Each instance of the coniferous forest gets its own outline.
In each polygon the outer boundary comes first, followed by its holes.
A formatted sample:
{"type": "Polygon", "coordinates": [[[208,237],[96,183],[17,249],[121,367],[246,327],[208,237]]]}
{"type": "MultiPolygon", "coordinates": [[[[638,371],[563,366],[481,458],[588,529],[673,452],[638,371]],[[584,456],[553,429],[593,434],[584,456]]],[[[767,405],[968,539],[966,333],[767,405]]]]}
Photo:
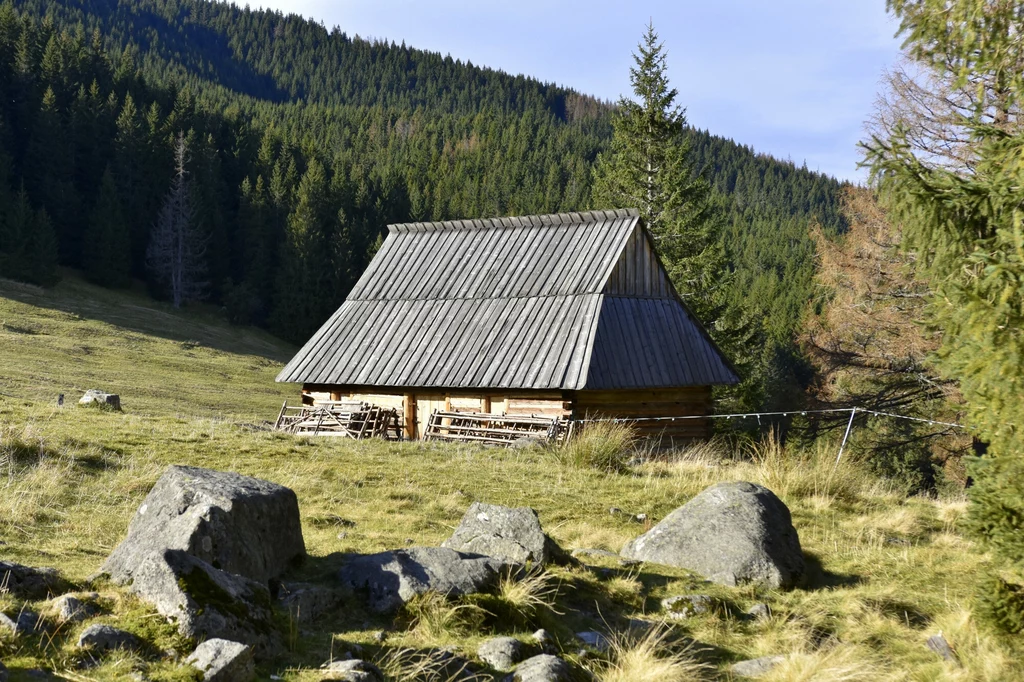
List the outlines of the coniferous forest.
{"type": "MultiPolygon", "coordinates": [[[[123,287],[141,279],[156,297],[170,298],[147,258],[147,245],[175,176],[175,140],[184,140],[192,222],[203,298],[223,306],[233,322],[263,325],[289,341],[303,342],[339,305],[393,222],[556,212],[599,208],[591,198],[593,165],[610,144],[614,106],[578,92],[401,45],[367,40],[292,15],[195,0],[31,0],[7,1],[0,15],[0,275],[44,285],[57,281],[60,266],[81,269],[89,279],[108,287],[123,287]]],[[[709,182],[723,218],[720,235],[730,271],[728,297],[743,302],[762,342],[760,405],[778,404],[801,379],[801,367],[791,338],[813,292],[813,225],[832,235],[843,230],[839,181],[700,130],[690,129],[690,163],[709,182]]]]}

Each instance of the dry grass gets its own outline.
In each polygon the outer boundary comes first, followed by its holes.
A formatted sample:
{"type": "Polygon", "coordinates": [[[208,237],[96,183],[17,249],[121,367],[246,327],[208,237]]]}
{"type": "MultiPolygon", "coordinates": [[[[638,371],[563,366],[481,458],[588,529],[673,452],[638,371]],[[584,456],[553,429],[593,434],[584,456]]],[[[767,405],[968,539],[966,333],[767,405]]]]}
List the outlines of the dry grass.
{"type": "Polygon", "coordinates": [[[626,470],[628,461],[634,456],[636,439],[634,431],[628,424],[611,422],[595,422],[587,424],[559,447],[556,451],[559,462],[566,466],[578,468],[592,468],[604,471],[619,472],[626,470]]]}
{"type": "Polygon", "coordinates": [[[711,678],[714,669],[693,656],[693,647],[680,647],[670,640],[670,629],[656,628],[639,638],[619,636],[611,640],[611,659],[607,666],[597,671],[598,682],[702,682],[711,678]]]}

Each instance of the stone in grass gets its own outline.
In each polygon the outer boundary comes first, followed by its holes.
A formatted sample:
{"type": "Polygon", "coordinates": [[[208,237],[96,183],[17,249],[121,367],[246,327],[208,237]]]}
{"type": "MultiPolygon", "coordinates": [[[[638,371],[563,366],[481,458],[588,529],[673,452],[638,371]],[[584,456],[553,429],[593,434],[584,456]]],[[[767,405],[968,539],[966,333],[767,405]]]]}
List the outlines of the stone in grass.
{"type": "Polygon", "coordinates": [[[707,595],[680,595],[662,599],[661,605],[667,616],[672,619],[682,620],[699,615],[708,613],[715,607],[715,600],[707,595]]]}
{"type": "Polygon", "coordinates": [[[511,637],[495,637],[482,643],[477,651],[478,657],[492,668],[499,671],[510,671],[516,663],[522,660],[525,648],[521,641],[511,637]]]}
{"type": "Polygon", "coordinates": [[[14,619],[0,612],[0,628],[8,631],[14,635],[19,635],[31,633],[42,629],[40,617],[34,612],[27,610],[21,610],[14,619]]]}
{"type": "Polygon", "coordinates": [[[772,615],[772,611],[768,604],[762,603],[755,604],[746,611],[747,616],[757,621],[764,621],[770,619],[772,615]]]}
{"type": "Polygon", "coordinates": [[[573,671],[570,665],[562,659],[552,655],[542,654],[527,659],[518,665],[513,673],[504,678],[503,682],[568,682],[572,680],[573,671]]]}
{"type": "Polygon", "coordinates": [[[205,562],[181,550],[168,550],[160,554],[149,555],[135,570],[130,590],[155,607],[160,614],[177,622],[179,633],[198,640],[218,638],[253,646],[257,655],[272,655],[281,649],[281,636],[274,625],[270,593],[263,584],[216,569],[205,562]]]}
{"type": "Polygon", "coordinates": [[[77,643],[77,647],[88,649],[95,653],[118,650],[129,651],[140,651],[144,646],[143,641],[133,634],[106,624],[94,624],[87,627],[80,635],[77,643]]]}
{"type": "Polygon", "coordinates": [[[536,512],[528,507],[512,508],[478,502],[474,502],[468,509],[453,534],[442,546],[462,552],[485,555],[506,563],[520,565],[530,562],[535,564],[564,563],[571,558],[554,541],[543,532],[536,512]]]}
{"type": "Polygon", "coordinates": [[[184,662],[201,671],[205,682],[249,682],[255,678],[254,661],[250,647],[240,643],[217,638],[203,641],[184,662]]]}
{"type": "Polygon", "coordinates": [[[778,665],[785,660],[785,656],[777,656],[764,657],[742,661],[730,666],[730,672],[734,675],[747,678],[758,678],[765,675],[778,665]]]}
{"type": "Polygon", "coordinates": [[[531,637],[535,643],[539,646],[542,652],[551,654],[557,652],[557,644],[555,639],[551,633],[547,630],[542,628],[534,632],[531,637]]]}
{"type": "Polygon", "coordinates": [[[692,570],[717,583],[729,586],[751,583],[773,588],[794,586],[804,573],[805,565],[797,533],[786,505],[767,488],[747,482],[724,482],[708,488],[669,515],[648,532],[627,543],[620,554],[627,558],[692,570]]]}
{"type": "Polygon", "coordinates": [[[611,643],[608,638],[604,635],[595,631],[585,631],[576,633],[576,637],[587,646],[600,652],[607,652],[611,647],[611,643]]]}
{"type": "Polygon", "coordinates": [[[297,559],[305,555],[297,498],[292,490],[273,483],[232,473],[185,466],[171,466],[166,470],[138,509],[129,526],[126,537],[104,563],[103,570],[119,585],[133,580],[136,570],[148,556],[170,550],[181,550],[218,569],[264,583],[279,576],[297,559]]]}
{"type": "Polygon", "coordinates": [[[370,610],[379,613],[393,611],[420,594],[435,592],[448,597],[454,597],[489,591],[495,587],[502,572],[510,567],[506,563],[487,556],[462,553],[451,549],[435,547],[413,547],[370,555],[359,555],[351,557],[340,571],[339,576],[343,588],[368,592],[370,610]]]}
{"type": "Polygon", "coordinates": [[[926,640],[926,647],[930,650],[935,653],[948,662],[957,662],[958,658],[950,645],[944,636],[941,631],[926,640]]]}
{"type": "Polygon", "coordinates": [[[51,609],[54,616],[60,623],[81,622],[98,614],[100,610],[92,597],[86,597],[84,600],[70,594],[59,597],[52,602],[51,609]]]}
{"type": "Polygon", "coordinates": [[[54,594],[60,594],[68,590],[71,586],[61,578],[57,570],[52,568],[36,568],[5,561],[0,561],[0,585],[16,597],[27,600],[38,600],[45,599],[54,594]]]}
{"type": "Polygon", "coordinates": [[[341,661],[333,661],[326,666],[321,676],[321,681],[344,682],[384,682],[385,678],[380,669],[372,663],[358,659],[341,661]]]}
{"type": "Polygon", "coordinates": [[[119,395],[109,393],[95,389],[88,389],[79,401],[79,405],[94,407],[102,407],[118,411],[122,410],[119,395]]]}

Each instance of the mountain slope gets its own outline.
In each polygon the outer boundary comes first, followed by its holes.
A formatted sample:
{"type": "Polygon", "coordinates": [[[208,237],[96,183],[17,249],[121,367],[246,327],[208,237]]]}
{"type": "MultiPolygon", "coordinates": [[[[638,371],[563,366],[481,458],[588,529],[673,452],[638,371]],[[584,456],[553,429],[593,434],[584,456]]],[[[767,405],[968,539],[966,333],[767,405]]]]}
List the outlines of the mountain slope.
{"type": "MultiPolygon", "coordinates": [[[[292,341],[301,342],[335,309],[370,258],[387,222],[558,212],[591,208],[591,167],[610,139],[612,107],[580,93],[407,47],[357,39],[296,16],[197,0],[21,0],[0,6],[0,196],[0,229],[11,235],[0,243],[0,265],[58,260],[100,283],[124,282],[129,275],[146,280],[153,294],[162,294],[145,261],[150,232],[170,180],[173,135],[186,132],[198,228],[206,242],[205,279],[210,300],[223,304],[233,319],[265,325],[292,341]],[[54,238],[36,239],[29,224],[50,225],[54,238]],[[124,241],[131,242],[128,256],[103,252],[124,241]],[[108,170],[113,189],[101,203],[102,178],[108,170]],[[29,211],[12,211],[22,186],[29,211]]],[[[747,303],[773,344],[786,348],[811,295],[812,247],[807,226],[817,220],[831,234],[844,228],[838,198],[842,185],[833,179],[765,156],[704,131],[692,130],[693,160],[714,186],[727,219],[722,239],[736,274],[730,295],[747,303]]]]}

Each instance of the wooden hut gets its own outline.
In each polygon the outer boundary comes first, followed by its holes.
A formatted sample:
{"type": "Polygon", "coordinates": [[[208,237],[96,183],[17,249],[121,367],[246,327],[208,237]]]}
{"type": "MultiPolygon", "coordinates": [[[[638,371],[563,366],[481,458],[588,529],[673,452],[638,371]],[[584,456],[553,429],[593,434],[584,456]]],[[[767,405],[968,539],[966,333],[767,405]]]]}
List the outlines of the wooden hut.
{"type": "MultiPolygon", "coordinates": [[[[341,307],[282,370],[277,381],[301,383],[304,403],[319,400],[358,400],[398,409],[407,438],[420,438],[433,410],[554,416],[634,418],[708,415],[713,385],[736,383],[737,375],[674,290],[654,250],[652,238],[635,211],[621,210],[492,219],[390,225],[388,237],[341,307]]],[[[637,422],[642,431],[685,440],[707,436],[709,419],[637,422]]]]}

